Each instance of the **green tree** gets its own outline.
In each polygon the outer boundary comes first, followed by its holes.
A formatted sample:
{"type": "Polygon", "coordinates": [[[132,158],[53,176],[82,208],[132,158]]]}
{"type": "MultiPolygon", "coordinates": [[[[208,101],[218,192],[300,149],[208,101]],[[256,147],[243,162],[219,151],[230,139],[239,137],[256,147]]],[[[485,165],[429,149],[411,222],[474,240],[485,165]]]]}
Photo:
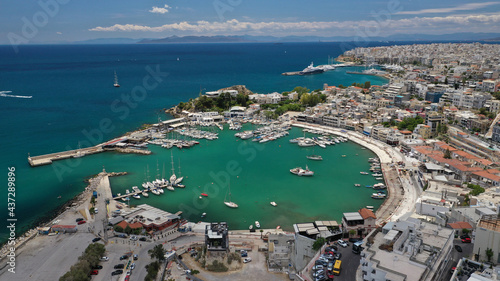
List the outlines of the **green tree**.
{"type": "Polygon", "coordinates": [[[470,232],[468,229],[464,228],[463,230],[462,228],[462,232],[465,236],[466,235],[470,232]]]}
{"type": "Polygon", "coordinates": [[[148,252],[150,255],[152,259],[156,259],[161,262],[165,260],[165,256],[166,250],[164,249],[162,244],[159,244],[154,247],[154,248],[149,250],[148,252]]]}
{"type": "Polygon", "coordinates": [[[491,258],[493,257],[493,253],[494,254],[492,249],[491,248],[487,248],[485,251],[485,253],[487,257],[488,262],[491,262],[491,258]]]}
{"type": "Polygon", "coordinates": [[[298,93],[299,94],[299,98],[302,94],[308,93],[311,91],[307,88],[299,86],[298,86],[294,88],[293,91],[298,93]]]}
{"type": "Polygon", "coordinates": [[[121,226],[117,225],[114,226],[114,231],[119,232],[123,232],[124,230],[121,226]]]}
{"type": "Polygon", "coordinates": [[[349,233],[350,236],[354,236],[356,233],[356,231],[354,230],[350,230],[349,233]]]}
{"type": "Polygon", "coordinates": [[[325,238],[321,237],[320,237],[318,238],[317,238],[315,242],[313,244],[313,250],[317,251],[321,249],[321,248],[326,242],[325,238]]]}
{"type": "Polygon", "coordinates": [[[364,84],[363,88],[368,89],[371,87],[371,82],[370,81],[366,81],[364,84]]]}
{"type": "Polygon", "coordinates": [[[451,159],[451,151],[447,148],[445,152],[444,151],[444,155],[443,158],[447,159],[451,159]]]}
{"type": "Polygon", "coordinates": [[[129,225],[127,225],[124,230],[125,233],[130,234],[131,234],[133,230],[132,229],[129,225]]]}

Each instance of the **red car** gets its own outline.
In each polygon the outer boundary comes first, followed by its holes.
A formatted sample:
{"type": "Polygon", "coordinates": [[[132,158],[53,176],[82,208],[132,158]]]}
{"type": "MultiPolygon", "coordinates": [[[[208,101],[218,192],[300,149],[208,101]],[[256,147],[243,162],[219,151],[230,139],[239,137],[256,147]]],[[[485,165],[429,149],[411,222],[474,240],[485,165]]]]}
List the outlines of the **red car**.
{"type": "Polygon", "coordinates": [[[461,239],[463,243],[471,243],[471,239],[467,237],[468,238],[465,238],[461,239]]]}
{"type": "Polygon", "coordinates": [[[130,275],[127,275],[124,280],[125,281],[129,281],[130,275]]]}
{"type": "Polygon", "coordinates": [[[98,270],[93,270],[92,272],[91,270],[91,275],[98,275],[98,270]]]}
{"type": "Polygon", "coordinates": [[[79,225],[87,223],[85,222],[87,221],[83,220],[81,222],[80,220],[77,224],[79,225]]]}

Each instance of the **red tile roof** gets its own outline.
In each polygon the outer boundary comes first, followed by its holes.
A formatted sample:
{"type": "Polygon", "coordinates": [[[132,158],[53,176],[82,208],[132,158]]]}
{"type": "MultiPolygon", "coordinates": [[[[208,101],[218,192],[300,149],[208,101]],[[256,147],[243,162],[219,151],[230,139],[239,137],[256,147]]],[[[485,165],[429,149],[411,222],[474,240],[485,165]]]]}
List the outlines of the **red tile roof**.
{"type": "Polygon", "coordinates": [[[448,223],[449,226],[453,229],[473,229],[473,227],[467,222],[456,222],[454,223],[448,223]]]}
{"type": "Polygon", "coordinates": [[[474,172],[473,175],[476,175],[496,182],[500,182],[500,176],[492,174],[489,173],[489,172],[482,170],[483,171],[474,172]]]}
{"type": "Polygon", "coordinates": [[[372,218],[376,219],[376,217],[374,213],[372,213],[374,212],[365,208],[363,208],[359,210],[359,213],[363,219],[366,219],[371,217],[372,218]]]}

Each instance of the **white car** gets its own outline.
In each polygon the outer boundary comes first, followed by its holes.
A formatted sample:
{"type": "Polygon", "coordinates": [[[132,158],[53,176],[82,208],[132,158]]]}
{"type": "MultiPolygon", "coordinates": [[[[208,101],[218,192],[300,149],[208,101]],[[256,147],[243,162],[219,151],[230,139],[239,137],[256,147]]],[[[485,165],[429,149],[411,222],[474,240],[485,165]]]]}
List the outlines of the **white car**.
{"type": "Polygon", "coordinates": [[[252,258],[248,257],[249,258],[245,258],[243,261],[244,263],[248,263],[252,261],[252,258]]]}
{"type": "Polygon", "coordinates": [[[337,241],[337,242],[340,246],[344,247],[344,248],[348,246],[347,242],[344,241],[340,239],[340,240],[337,241]]]}
{"type": "Polygon", "coordinates": [[[110,259],[108,257],[104,256],[105,257],[101,257],[100,261],[107,261],[110,259]]]}
{"type": "Polygon", "coordinates": [[[98,213],[98,208],[94,208],[95,215],[96,214],[98,213]]]}

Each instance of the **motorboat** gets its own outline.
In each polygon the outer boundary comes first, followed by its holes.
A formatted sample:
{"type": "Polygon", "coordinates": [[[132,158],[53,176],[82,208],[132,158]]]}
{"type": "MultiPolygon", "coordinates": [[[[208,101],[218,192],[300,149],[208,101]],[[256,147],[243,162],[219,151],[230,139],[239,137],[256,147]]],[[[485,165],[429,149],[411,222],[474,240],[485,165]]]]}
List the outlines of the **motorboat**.
{"type": "Polygon", "coordinates": [[[255,224],[256,228],[260,228],[260,223],[257,221],[255,221],[255,224]]]}
{"type": "Polygon", "coordinates": [[[203,218],[206,217],[206,213],[204,213],[206,212],[202,213],[201,217],[203,218]]]}
{"type": "Polygon", "coordinates": [[[306,169],[301,171],[300,171],[298,175],[301,176],[313,176],[314,174],[314,172],[309,170],[307,165],[306,164],[306,169]]]}
{"type": "Polygon", "coordinates": [[[362,172],[364,171],[360,172],[360,174],[364,175],[368,175],[370,173],[366,172],[362,172]]]}
{"type": "Polygon", "coordinates": [[[385,199],[386,195],[385,193],[377,192],[379,193],[374,193],[370,196],[374,199],[385,199]]]}
{"type": "Polygon", "coordinates": [[[360,187],[362,185],[358,184],[354,184],[355,187],[360,187]]]}
{"type": "Polygon", "coordinates": [[[132,197],[136,199],[140,199],[140,195],[136,194],[132,195],[132,197]]]}
{"type": "Polygon", "coordinates": [[[323,160],[322,156],[318,155],[309,155],[305,157],[307,158],[307,159],[320,161],[323,160]]]}
{"type": "Polygon", "coordinates": [[[273,201],[274,202],[270,202],[271,205],[275,207],[277,206],[277,203],[273,201]]]}
{"type": "Polygon", "coordinates": [[[145,191],[143,191],[142,194],[142,196],[147,197],[145,198],[149,197],[149,194],[145,191]]]}

